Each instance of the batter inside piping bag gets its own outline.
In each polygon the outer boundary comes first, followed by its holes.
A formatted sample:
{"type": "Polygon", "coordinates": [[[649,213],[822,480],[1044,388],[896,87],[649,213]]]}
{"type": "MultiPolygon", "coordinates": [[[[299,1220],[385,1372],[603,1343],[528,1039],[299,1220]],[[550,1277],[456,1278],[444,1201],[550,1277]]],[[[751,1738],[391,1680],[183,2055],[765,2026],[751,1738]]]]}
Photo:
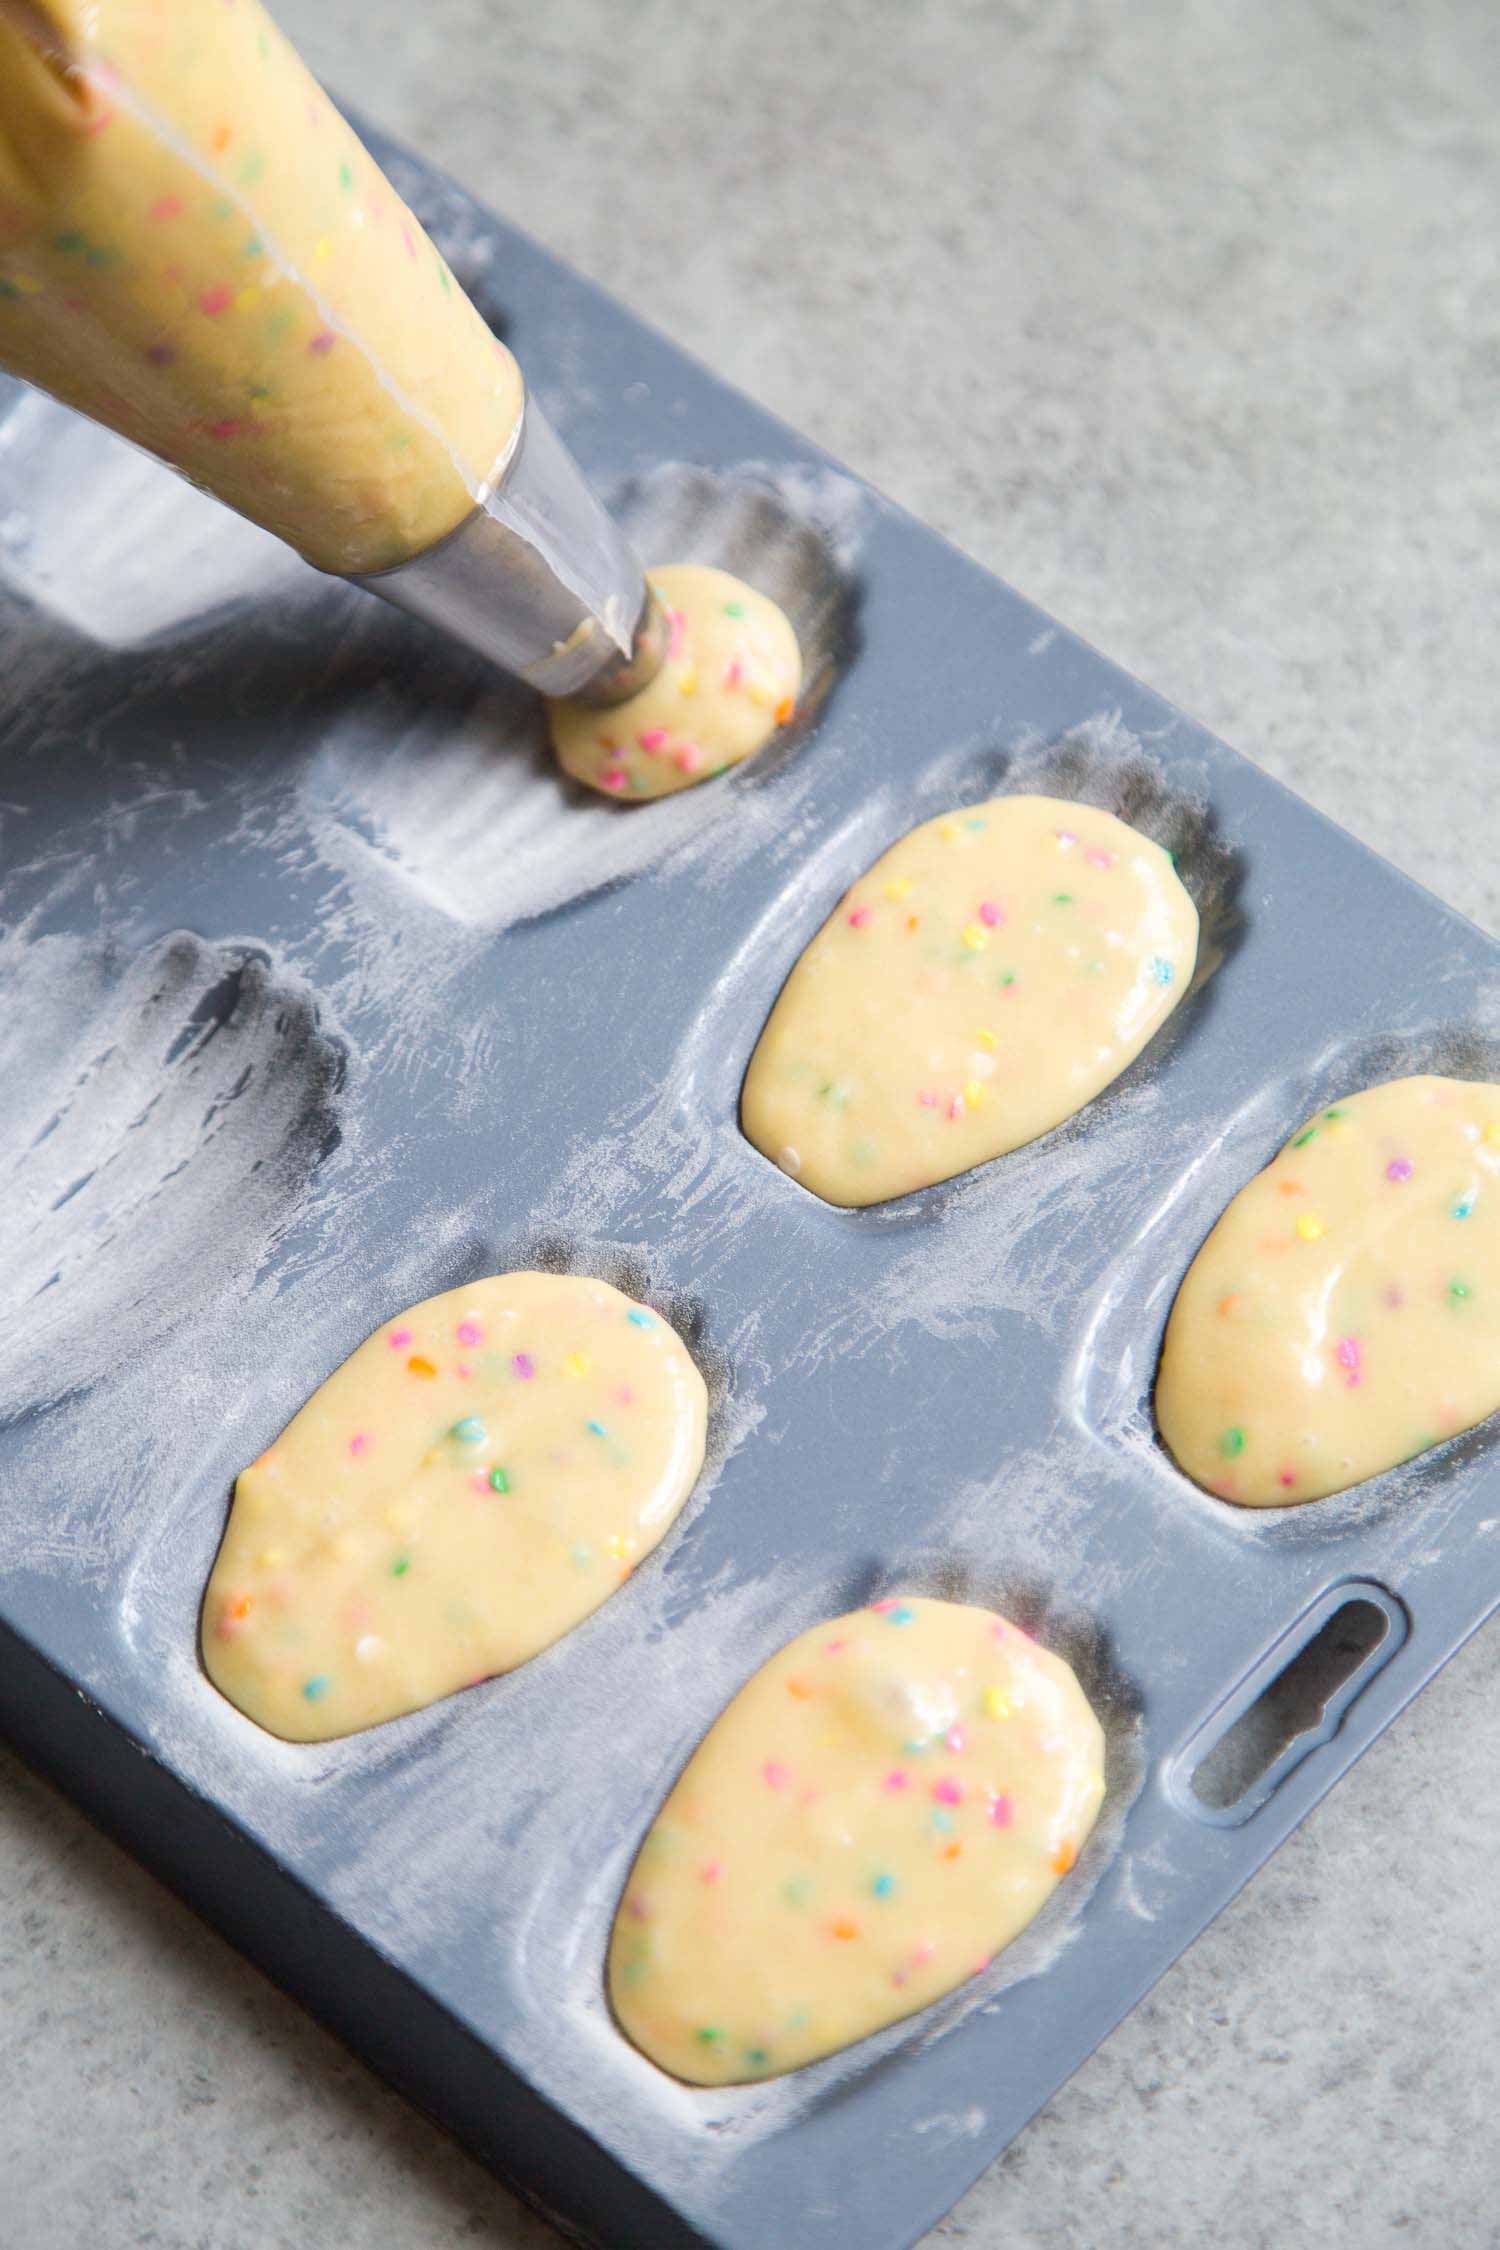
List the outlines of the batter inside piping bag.
{"type": "Polygon", "coordinates": [[[1220,1497],[1249,1507],[1291,1506],[1342,1490],[1441,1443],[1500,1409],[1500,1085],[1421,1075],[1378,1085],[1319,1110],[1227,1207],[1187,1271],[1170,1316],[1156,1389],[1157,1424],[1171,1452],[1189,1477],[1220,1497]]]}
{"type": "Polygon", "coordinates": [[[483,1279],[423,1302],[382,1326],[328,1378],[269,1449],[241,1474],[202,1610],[202,1652],[209,1678],[246,1715],[275,1735],[300,1742],[335,1738],[414,1710],[534,1656],[599,1607],[662,1538],[690,1494],[704,1460],[705,1383],[680,1337],[660,1316],[592,1277],[519,1273],[483,1279]]]}
{"type": "Polygon", "coordinates": [[[782,2074],[846,2046],[923,2007],[976,1974],[1027,1925],[1073,1868],[1105,1794],[1103,1732],[1069,1665],[1003,1618],[982,1608],[914,1596],[883,1601],[809,1630],[776,1654],[733,1699],[689,1762],[645,1839],[623,1894],[608,1954],[609,1997],[622,2030],[662,2069],[693,2084],[720,2084],[782,2074]]]}

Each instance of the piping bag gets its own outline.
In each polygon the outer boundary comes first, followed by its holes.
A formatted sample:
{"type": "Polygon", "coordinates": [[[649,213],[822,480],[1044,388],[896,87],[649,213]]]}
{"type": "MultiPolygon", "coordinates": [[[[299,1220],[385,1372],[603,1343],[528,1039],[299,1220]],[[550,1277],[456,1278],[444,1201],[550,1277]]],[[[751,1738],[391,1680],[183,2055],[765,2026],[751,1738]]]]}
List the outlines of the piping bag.
{"type": "Polygon", "coordinates": [[[473,306],[424,230],[256,0],[0,0],[0,364],[133,441],[327,571],[343,576],[416,614],[546,694],[609,704],[636,692],[660,667],[667,631],[638,561],[531,398],[515,360],[473,306]]]}

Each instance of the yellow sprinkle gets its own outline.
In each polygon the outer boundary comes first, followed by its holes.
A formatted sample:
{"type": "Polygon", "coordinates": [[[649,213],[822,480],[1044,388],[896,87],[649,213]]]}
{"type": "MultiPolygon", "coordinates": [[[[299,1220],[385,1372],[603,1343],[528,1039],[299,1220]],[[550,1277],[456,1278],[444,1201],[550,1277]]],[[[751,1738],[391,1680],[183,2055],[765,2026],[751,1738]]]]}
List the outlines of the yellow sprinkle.
{"type": "Polygon", "coordinates": [[[1322,1129],[1328,1140],[1339,1140],[1349,1137],[1351,1130],[1347,1123],[1342,1120],[1334,1120],[1330,1122],[1325,1122],[1322,1129]]]}
{"type": "Polygon", "coordinates": [[[983,924],[973,921],[966,925],[962,932],[962,942],[967,949],[974,952],[981,952],[987,948],[989,943],[989,935],[983,924]]]}
{"type": "Polygon", "coordinates": [[[269,1569],[281,1568],[287,1560],[285,1549],[270,1547],[261,1552],[257,1559],[260,1566],[269,1569]]]}
{"type": "Polygon", "coordinates": [[[591,1363],[587,1355],[579,1351],[566,1356],[562,1363],[564,1372],[575,1379],[581,1378],[588,1373],[591,1363]]]}
{"type": "Polygon", "coordinates": [[[963,1087],[963,1099],[967,1107],[972,1110],[978,1108],[982,1102],[984,1089],[979,1081],[971,1079],[963,1087]]]}
{"type": "Polygon", "coordinates": [[[762,684],[755,681],[746,691],[750,701],[760,708],[773,708],[778,698],[762,684]]]}
{"type": "Polygon", "coordinates": [[[887,882],[884,886],[884,895],[895,902],[910,896],[914,886],[910,878],[900,877],[887,882]]]}
{"type": "Polygon", "coordinates": [[[1483,1137],[1485,1144],[1491,1147],[1500,1147],[1500,1121],[1492,1121],[1485,1127],[1483,1137]]]}
{"type": "Polygon", "coordinates": [[[991,1686],[985,1690],[983,1702],[986,1715],[996,1719],[1008,1718],[1012,1713],[1012,1705],[1003,1691],[999,1687],[991,1686]]]}
{"type": "Polygon", "coordinates": [[[991,1051],[997,1050],[999,1043],[998,1037],[993,1031],[986,1029],[981,1029],[975,1035],[977,1043],[981,1046],[991,1051]]]}
{"type": "Polygon", "coordinates": [[[617,1533],[611,1533],[606,1542],[607,1550],[613,1559],[622,1560],[635,1552],[638,1543],[634,1537],[617,1533]]]}
{"type": "Polygon", "coordinates": [[[679,692],[684,696],[691,696],[698,691],[698,674],[695,666],[688,664],[679,671],[677,682],[679,692]]]}
{"type": "Polygon", "coordinates": [[[331,257],[333,249],[332,238],[326,234],[316,239],[313,248],[313,260],[318,263],[325,263],[331,257]]]}
{"type": "Polygon", "coordinates": [[[39,293],[44,285],[33,277],[25,274],[15,273],[8,277],[12,285],[20,294],[27,295],[39,293]]]}
{"type": "Polygon", "coordinates": [[[961,834],[957,823],[951,820],[943,820],[939,826],[938,833],[941,838],[948,841],[954,840],[961,834]]]}
{"type": "Polygon", "coordinates": [[[235,309],[245,311],[251,308],[258,300],[262,293],[258,285],[252,284],[238,293],[234,300],[235,309]]]}
{"type": "Polygon", "coordinates": [[[1321,1237],[1325,1230],[1323,1221],[1314,1214],[1304,1212],[1296,1221],[1296,1233],[1303,1240],[1309,1242],[1315,1241],[1321,1237]]]}

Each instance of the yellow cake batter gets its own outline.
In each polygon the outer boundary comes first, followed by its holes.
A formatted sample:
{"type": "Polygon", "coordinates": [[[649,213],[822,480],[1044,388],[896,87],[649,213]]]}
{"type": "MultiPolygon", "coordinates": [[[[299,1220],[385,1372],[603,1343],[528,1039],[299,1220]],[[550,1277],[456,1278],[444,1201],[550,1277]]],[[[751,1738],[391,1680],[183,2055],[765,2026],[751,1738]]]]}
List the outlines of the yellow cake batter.
{"type": "Polygon", "coordinates": [[[670,637],[666,658],[655,678],[631,700],[604,711],[565,699],[547,705],[552,742],[560,764],[575,779],[617,799],[655,798],[709,779],[752,756],[793,716],[801,683],[801,657],[794,630],[777,604],[724,571],[701,565],[670,565],[647,573],[667,614],[670,637]]]}
{"type": "Polygon", "coordinates": [[[1481,1421],[1500,1407],[1500,1085],[1414,1076],[1373,1087],[1320,1110],[1231,1202],[1193,1261],[1171,1312],[1156,1389],[1158,1428],[1177,1461],[1193,1480],[1227,1500],[1259,1507],[1297,1505],[1357,1484],[1481,1421]]]}
{"type": "Polygon", "coordinates": [[[324,1383],[271,1447],[242,1473],[204,1603],[201,1646],[208,1675],[229,1699],[270,1733],[301,1742],[340,1736],[418,1708],[536,1655],[600,1605],[663,1536],[691,1491],[703,1461],[707,1401],[702,1377],[676,1332],[656,1314],[593,1278],[522,1273],[486,1278],[423,1302],[379,1329],[324,1383]]]}
{"type": "Polygon", "coordinates": [[[800,1183],[836,1206],[866,1206],[953,1176],[1040,1136],[1094,1098],[1143,1048],[1184,994],[1196,961],[1198,917],[1167,852],[1111,815],[1087,804],[1016,795],[943,815],[908,833],[854,885],[795,966],[763,1030],[745,1080],[741,1116],[747,1138],[800,1183]]]}
{"type": "Polygon", "coordinates": [[[785,1647],[735,1697],[688,1764],[644,1842],[625,1889],[609,1946],[609,1998],[625,2035],[664,2070],[695,2085],[747,2080],[794,2070],[918,2010],[975,1974],[1029,1923],[1076,1860],[1104,1797],[1103,1733],[1067,1663],[988,1610],[913,1596],[882,1602],[812,1629],[785,1647]]]}
{"type": "Polygon", "coordinates": [[[524,395],[517,365],[458,287],[441,256],[256,0],[5,0],[0,6],[0,363],[133,439],[331,572],[370,573],[403,561],[455,528],[501,472],[514,443],[524,395]]]}

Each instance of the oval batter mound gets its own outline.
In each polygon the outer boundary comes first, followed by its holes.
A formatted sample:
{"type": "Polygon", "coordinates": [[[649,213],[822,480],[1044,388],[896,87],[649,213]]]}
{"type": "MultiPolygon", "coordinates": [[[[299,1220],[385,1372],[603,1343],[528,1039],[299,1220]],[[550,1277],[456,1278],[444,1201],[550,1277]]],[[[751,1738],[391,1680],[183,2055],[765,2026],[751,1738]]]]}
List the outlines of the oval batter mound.
{"type": "Polygon", "coordinates": [[[1155,1396],[1158,1427],[1175,1460],[1197,1483],[1226,1500],[1257,1508],[1296,1505],[1355,1485],[1481,1421],[1500,1407],[1500,1086],[1421,1075],[1378,1085],[1318,1112],[1232,1201],[1192,1262],[1169,1319],[1155,1396]]]}
{"type": "Polygon", "coordinates": [[[760,1036],[744,1084],[741,1123],[753,1144],[814,1193],[838,1207],[867,1206],[947,1179],[1039,1137],[1091,1100],[1132,1061],[1174,1008],[1191,978],[1197,954],[1198,915],[1165,850],[1102,809],[1043,797],[1013,796],[941,816],[908,833],[854,885],[794,967],[760,1036]]]}
{"type": "Polygon", "coordinates": [[[664,1535],[693,1487],[705,1454],[706,1396],[702,1376],[676,1332],[656,1314],[594,1278],[521,1272],[484,1279],[420,1303],[379,1329],[322,1385],[274,1444],[242,1473],[202,1611],[202,1654],[210,1679],[249,1717],[275,1735],[298,1742],[335,1738],[419,1708],[536,1655],[600,1605],[664,1535]]]}
{"type": "Polygon", "coordinates": [[[1104,1797],[1103,1733],[1068,1664],[986,1609],[912,1596],[885,1601],[814,1628],[786,1646],[737,1694],[692,1758],[643,1843],[618,1910],[607,1964],[610,2000],[624,2034],[662,2069],[691,2084],[725,2084],[784,2073],[840,2049],[923,2007],[975,1974],[1028,1924],[1076,1860],[1104,1797]]]}
{"type": "Polygon", "coordinates": [[[656,798],[714,777],[758,752],[794,714],[803,672],[799,646],[792,625],[774,602],[724,571],[707,566],[679,565],[650,570],[647,575],[667,613],[670,636],[667,655],[656,677],[634,697],[610,709],[599,710],[567,698],[547,703],[550,733],[557,760],[572,778],[619,800],[656,798]]]}

